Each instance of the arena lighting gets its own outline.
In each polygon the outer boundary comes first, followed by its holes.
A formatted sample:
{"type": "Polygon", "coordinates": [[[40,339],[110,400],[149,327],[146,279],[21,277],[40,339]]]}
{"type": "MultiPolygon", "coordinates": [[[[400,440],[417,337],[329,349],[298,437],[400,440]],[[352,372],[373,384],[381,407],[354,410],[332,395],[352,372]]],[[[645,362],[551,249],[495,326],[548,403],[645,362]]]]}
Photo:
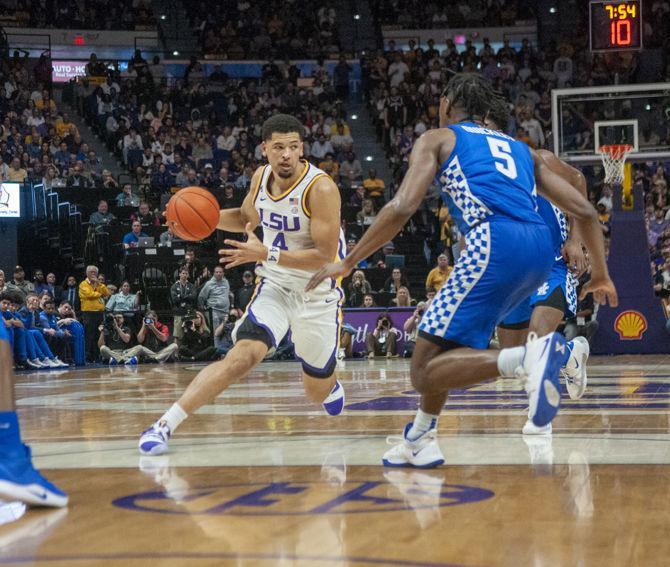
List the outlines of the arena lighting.
{"type": "Polygon", "coordinates": [[[360,14],[354,14],[353,18],[355,19],[353,20],[360,20],[360,14]]]}
{"type": "Polygon", "coordinates": [[[553,6],[549,8],[549,13],[551,14],[555,14],[557,11],[556,7],[554,6],[553,6]]]}
{"type": "Polygon", "coordinates": [[[352,114],[351,117],[352,120],[357,120],[358,116],[357,114],[352,114]]]}
{"type": "Polygon", "coordinates": [[[164,14],[163,13],[160,17],[161,20],[166,20],[167,18],[168,17],[164,14]]]}
{"type": "Polygon", "coordinates": [[[368,156],[365,157],[365,161],[370,162],[374,160],[373,156],[368,155],[368,156]]]}
{"type": "Polygon", "coordinates": [[[652,110],[651,109],[651,105],[649,104],[648,104],[645,106],[645,110],[648,111],[652,110]]]}
{"type": "Polygon", "coordinates": [[[179,56],[179,52],[178,50],[174,50],[172,53],[173,56],[179,56]]]}

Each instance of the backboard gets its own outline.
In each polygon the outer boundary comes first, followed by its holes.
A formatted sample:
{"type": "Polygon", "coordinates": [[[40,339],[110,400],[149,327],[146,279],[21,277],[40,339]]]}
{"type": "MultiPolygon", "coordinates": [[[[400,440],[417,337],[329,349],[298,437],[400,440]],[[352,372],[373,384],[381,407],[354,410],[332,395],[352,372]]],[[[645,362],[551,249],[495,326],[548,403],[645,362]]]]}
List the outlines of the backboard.
{"type": "Polygon", "coordinates": [[[636,85],[618,85],[552,90],[552,114],[553,148],[558,157],[572,163],[600,163],[598,148],[603,145],[614,144],[629,144],[634,147],[627,161],[666,160],[670,158],[670,147],[665,143],[670,133],[670,83],[652,83],[636,85]]]}

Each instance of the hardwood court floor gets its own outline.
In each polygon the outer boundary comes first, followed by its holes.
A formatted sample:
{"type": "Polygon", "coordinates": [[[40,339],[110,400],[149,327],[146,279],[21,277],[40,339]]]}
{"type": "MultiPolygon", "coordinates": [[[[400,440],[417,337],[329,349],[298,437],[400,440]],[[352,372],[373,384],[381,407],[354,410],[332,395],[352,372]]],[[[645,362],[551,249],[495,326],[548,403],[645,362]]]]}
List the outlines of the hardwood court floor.
{"type": "Polygon", "coordinates": [[[143,458],[136,451],[137,436],[179,396],[199,367],[184,364],[24,374],[18,377],[17,392],[25,439],[33,446],[36,464],[72,496],[68,510],[27,510],[15,503],[0,504],[0,564],[69,565],[307,565],[618,566],[670,565],[670,357],[617,357],[590,361],[590,388],[579,403],[565,397],[551,438],[523,438],[519,433],[525,417],[525,396],[517,380],[495,381],[453,394],[440,421],[440,442],[448,464],[431,472],[380,467],[387,435],[398,435],[417,404],[408,379],[406,360],[348,362],[340,369],[347,395],[346,412],[334,419],[304,401],[296,363],[263,363],[245,383],[237,385],[183,424],[171,443],[170,455],[143,458]]]}

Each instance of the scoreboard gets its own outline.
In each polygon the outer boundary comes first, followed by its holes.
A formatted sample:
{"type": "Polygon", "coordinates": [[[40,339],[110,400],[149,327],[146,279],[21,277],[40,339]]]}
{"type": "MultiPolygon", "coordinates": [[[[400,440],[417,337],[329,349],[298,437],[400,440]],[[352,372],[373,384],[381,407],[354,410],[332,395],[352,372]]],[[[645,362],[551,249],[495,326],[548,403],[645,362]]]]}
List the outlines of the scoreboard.
{"type": "Polygon", "coordinates": [[[642,33],[641,0],[620,1],[602,0],[590,0],[589,6],[590,26],[590,47],[592,52],[602,52],[628,50],[638,50],[642,48],[642,33]]]}

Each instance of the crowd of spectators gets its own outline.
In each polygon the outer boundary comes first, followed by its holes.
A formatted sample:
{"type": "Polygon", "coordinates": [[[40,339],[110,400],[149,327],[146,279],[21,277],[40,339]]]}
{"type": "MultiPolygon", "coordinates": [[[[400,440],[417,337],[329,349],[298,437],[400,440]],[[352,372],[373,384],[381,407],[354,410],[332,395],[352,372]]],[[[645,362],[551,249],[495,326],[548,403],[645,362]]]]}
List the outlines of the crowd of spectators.
{"type": "Polygon", "coordinates": [[[222,267],[209,265],[197,259],[195,249],[189,248],[176,272],[175,280],[170,289],[170,310],[165,322],[161,321],[158,311],[147,304],[139,290],[133,291],[129,281],[113,283],[93,265],[87,267],[85,277],[79,281],[72,275],[67,275],[60,285],[56,273],[34,269],[30,281],[21,266],[15,267],[10,280],[0,269],[0,311],[11,338],[16,368],[63,368],[75,364],[97,363],[134,365],[142,362],[193,361],[214,360],[224,356],[232,346],[232,329],[236,319],[242,315],[253,294],[256,280],[252,271],[245,269],[240,283],[232,289],[222,267]]]}
{"type": "Polygon", "coordinates": [[[214,3],[202,1],[189,4],[188,12],[192,29],[198,36],[203,54],[207,57],[218,59],[267,59],[281,53],[283,57],[296,58],[315,58],[340,52],[338,33],[336,3],[331,0],[317,3],[274,0],[263,3],[233,0],[223,0],[214,3]]]}
{"type": "Polygon", "coordinates": [[[150,0],[120,0],[110,3],[103,0],[17,0],[13,2],[3,2],[0,6],[0,20],[4,26],[47,29],[51,28],[91,30],[144,30],[156,28],[155,21],[150,0]]]}
{"type": "Polygon", "coordinates": [[[512,26],[519,20],[526,20],[533,19],[535,15],[527,3],[516,0],[458,0],[454,2],[427,2],[420,0],[372,0],[372,5],[378,26],[399,27],[409,29],[476,27],[489,27],[512,26]]]}

